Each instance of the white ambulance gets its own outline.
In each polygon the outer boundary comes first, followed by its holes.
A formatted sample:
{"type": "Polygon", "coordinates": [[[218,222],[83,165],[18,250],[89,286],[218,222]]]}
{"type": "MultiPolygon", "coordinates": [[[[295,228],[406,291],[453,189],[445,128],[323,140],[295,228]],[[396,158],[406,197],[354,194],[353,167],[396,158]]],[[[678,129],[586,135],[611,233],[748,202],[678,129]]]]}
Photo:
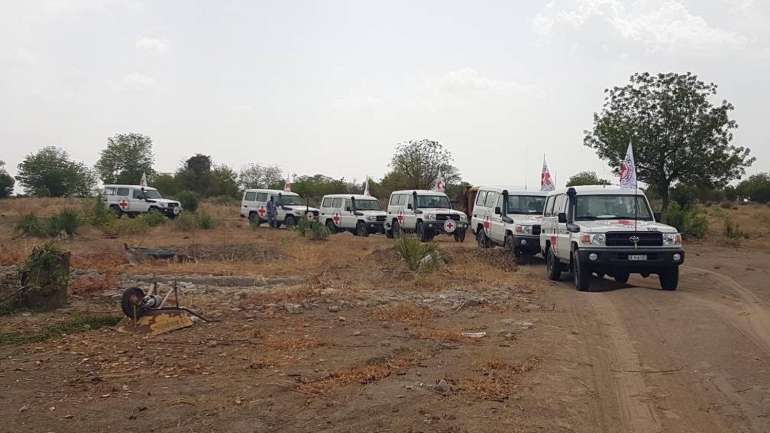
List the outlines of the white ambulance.
{"type": "Polygon", "coordinates": [[[402,232],[415,232],[422,242],[431,241],[436,234],[446,234],[454,237],[455,241],[463,242],[468,224],[466,215],[462,212],[452,209],[450,201],[446,193],[426,190],[402,190],[391,193],[387,209],[387,217],[385,223],[385,232],[387,237],[399,237],[402,232]]]}
{"type": "Polygon", "coordinates": [[[372,196],[356,194],[332,194],[323,196],[320,211],[320,220],[333,233],[348,231],[357,236],[367,236],[371,233],[384,233],[384,225],[386,218],[386,212],[381,210],[378,199],[372,196]]]}
{"type": "Polygon", "coordinates": [[[246,189],[243,194],[240,212],[240,216],[247,218],[254,224],[260,224],[268,221],[267,204],[272,197],[277,209],[276,218],[279,225],[283,224],[287,227],[292,227],[296,224],[298,220],[304,217],[311,219],[318,219],[320,213],[319,209],[308,206],[307,202],[298,194],[293,192],[280,190],[268,189],[246,189]]]}
{"type": "Polygon", "coordinates": [[[150,187],[143,187],[139,185],[105,185],[102,192],[102,196],[106,204],[115,214],[118,217],[125,215],[132,217],[142,213],[156,212],[164,215],[170,218],[175,218],[182,210],[180,202],[163,198],[157,189],[150,187]]]}

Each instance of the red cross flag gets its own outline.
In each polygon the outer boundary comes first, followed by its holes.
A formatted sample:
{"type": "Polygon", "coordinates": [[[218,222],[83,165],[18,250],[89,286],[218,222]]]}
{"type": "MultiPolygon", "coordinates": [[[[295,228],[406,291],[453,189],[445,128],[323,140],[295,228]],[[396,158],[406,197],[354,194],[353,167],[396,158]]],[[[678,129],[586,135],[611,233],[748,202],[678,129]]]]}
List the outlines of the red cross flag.
{"type": "Polygon", "coordinates": [[[287,176],[283,190],[286,192],[291,192],[291,187],[292,185],[291,180],[289,176],[287,176]]]}
{"type": "Polygon", "coordinates": [[[143,188],[147,187],[147,182],[146,173],[143,173],[141,177],[139,185],[143,188]]]}
{"type": "Polygon", "coordinates": [[[368,196],[370,196],[369,185],[369,178],[367,175],[364,187],[363,195],[368,196]]]}
{"type": "Polygon", "coordinates": [[[630,141],[629,142],[626,155],[624,159],[621,163],[620,172],[620,186],[624,188],[630,188],[637,189],[637,183],[635,163],[633,153],[632,145],[630,141]]]}
{"type": "Polygon", "coordinates": [[[555,189],[554,182],[549,170],[544,155],[543,165],[541,173],[541,191],[551,191],[555,189]]]}
{"type": "Polygon", "coordinates": [[[445,192],[446,185],[444,179],[441,175],[437,180],[435,184],[435,191],[440,192],[445,192]]]}

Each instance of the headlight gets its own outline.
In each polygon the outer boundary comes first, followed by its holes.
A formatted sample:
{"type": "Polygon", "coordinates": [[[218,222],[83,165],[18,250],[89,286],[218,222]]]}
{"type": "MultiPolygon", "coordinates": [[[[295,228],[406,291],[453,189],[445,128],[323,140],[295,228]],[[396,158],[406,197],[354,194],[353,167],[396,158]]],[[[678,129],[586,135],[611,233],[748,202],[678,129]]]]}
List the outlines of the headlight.
{"type": "Polygon", "coordinates": [[[429,221],[435,220],[435,214],[430,214],[430,213],[425,215],[425,219],[429,221]]]}
{"type": "Polygon", "coordinates": [[[515,228],[516,233],[521,234],[532,234],[532,226],[530,225],[516,225],[515,228]]]}
{"type": "Polygon", "coordinates": [[[466,215],[464,214],[460,214],[460,221],[465,221],[466,219],[466,215]]]}
{"type": "Polygon", "coordinates": [[[605,246],[606,242],[606,236],[602,232],[597,234],[581,234],[580,239],[581,244],[588,245],[601,246],[605,246]]]}
{"type": "Polygon", "coordinates": [[[663,236],[663,245],[666,246],[681,246],[682,242],[681,235],[678,233],[664,233],[663,236]]]}
{"type": "Polygon", "coordinates": [[[366,217],[366,220],[369,221],[375,221],[377,217],[373,215],[370,215],[366,217]]]}

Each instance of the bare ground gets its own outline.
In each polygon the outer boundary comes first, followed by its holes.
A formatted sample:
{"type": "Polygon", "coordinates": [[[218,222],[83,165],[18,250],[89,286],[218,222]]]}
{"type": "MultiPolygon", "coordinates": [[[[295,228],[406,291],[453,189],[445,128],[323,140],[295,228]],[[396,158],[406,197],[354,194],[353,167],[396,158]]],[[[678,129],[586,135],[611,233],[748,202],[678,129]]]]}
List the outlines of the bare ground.
{"type": "MultiPolygon", "coordinates": [[[[105,328],[32,343],[0,345],[0,432],[612,432],[770,432],[770,295],[766,278],[770,255],[754,249],[718,249],[705,245],[690,246],[678,292],[660,292],[656,278],[632,278],[629,285],[597,281],[604,291],[579,294],[569,282],[549,283],[539,260],[519,267],[499,250],[478,252],[471,243],[439,242],[450,262],[444,270],[418,277],[406,269],[383,237],[357,238],[344,234],[316,244],[292,234],[264,229],[252,232],[235,223],[209,234],[154,236],[127,240],[133,244],[204,250],[198,262],[128,264],[122,253],[122,241],[87,234],[71,244],[79,289],[70,308],[55,313],[0,316],[0,332],[32,332],[74,314],[117,313],[118,286],[149,286],[155,278],[164,289],[177,280],[186,305],[220,320],[148,339],[105,328]],[[256,254],[244,244],[258,245],[275,253],[256,254]],[[228,256],[227,244],[240,245],[228,256]]],[[[6,263],[14,257],[10,243],[4,243],[6,263]]],[[[30,246],[14,245],[25,252],[30,246]]]]}

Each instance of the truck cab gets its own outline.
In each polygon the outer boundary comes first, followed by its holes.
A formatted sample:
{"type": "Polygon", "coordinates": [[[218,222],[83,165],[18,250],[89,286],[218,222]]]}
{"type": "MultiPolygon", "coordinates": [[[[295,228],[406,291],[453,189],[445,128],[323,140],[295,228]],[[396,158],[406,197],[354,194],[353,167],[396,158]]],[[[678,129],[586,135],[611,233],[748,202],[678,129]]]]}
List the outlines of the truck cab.
{"type": "Polygon", "coordinates": [[[591,291],[591,276],[612,276],[617,282],[626,283],[631,273],[638,273],[645,277],[657,273],[663,290],[674,290],[678,287],[679,267],[685,259],[681,236],[674,227],[657,222],[646,197],[641,191],[615,186],[579,186],[553,191],[549,194],[546,200],[540,237],[541,252],[546,258],[546,269],[548,277],[553,280],[558,280],[564,271],[571,271],[578,291],[591,291]]]}
{"type": "Polygon", "coordinates": [[[102,197],[105,203],[112,212],[119,218],[125,215],[132,217],[144,213],[156,212],[173,219],[181,213],[182,209],[180,202],[164,198],[157,189],[149,186],[145,187],[138,185],[123,185],[109,184],[104,186],[102,193],[102,197]]]}

